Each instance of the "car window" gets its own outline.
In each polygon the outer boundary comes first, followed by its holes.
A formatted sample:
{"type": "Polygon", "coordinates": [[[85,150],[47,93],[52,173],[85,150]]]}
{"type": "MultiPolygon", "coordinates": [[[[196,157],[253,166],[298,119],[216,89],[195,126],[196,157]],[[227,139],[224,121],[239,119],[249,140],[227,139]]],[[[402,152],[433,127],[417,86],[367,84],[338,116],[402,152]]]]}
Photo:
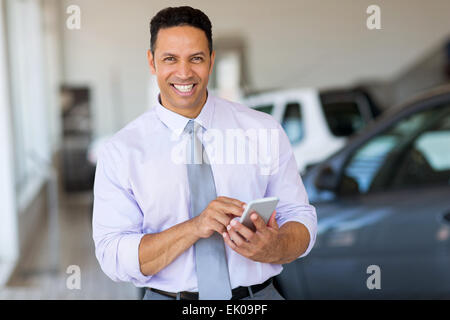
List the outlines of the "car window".
{"type": "Polygon", "coordinates": [[[401,188],[414,185],[422,185],[437,184],[450,185],[450,112],[449,112],[428,129],[421,133],[407,149],[398,162],[398,164],[393,166],[391,178],[388,183],[391,188],[401,188]]]}
{"type": "Polygon", "coordinates": [[[349,101],[347,102],[330,102],[326,103],[322,102],[322,105],[326,120],[332,134],[339,137],[345,136],[349,136],[356,132],[363,127],[365,123],[362,116],[360,111],[356,102],[349,101]]]}
{"type": "Polygon", "coordinates": [[[285,111],[282,120],[282,126],[286,133],[292,145],[300,142],[303,138],[304,132],[303,122],[300,104],[296,102],[286,103],[285,111]]]}
{"type": "Polygon", "coordinates": [[[450,148],[443,148],[450,145],[450,105],[417,113],[401,120],[382,133],[374,137],[357,150],[351,157],[346,166],[340,188],[340,193],[364,193],[382,190],[389,188],[420,185],[428,182],[432,183],[440,181],[448,183],[449,178],[448,173],[450,165],[450,148]]]}
{"type": "Polygon", "coordinates": [[[255,109],[262,112],[270,114],[272,114],[273,109],[273,105],[260,105],[262,106],[257,106],[253,108],[255,109]]]}

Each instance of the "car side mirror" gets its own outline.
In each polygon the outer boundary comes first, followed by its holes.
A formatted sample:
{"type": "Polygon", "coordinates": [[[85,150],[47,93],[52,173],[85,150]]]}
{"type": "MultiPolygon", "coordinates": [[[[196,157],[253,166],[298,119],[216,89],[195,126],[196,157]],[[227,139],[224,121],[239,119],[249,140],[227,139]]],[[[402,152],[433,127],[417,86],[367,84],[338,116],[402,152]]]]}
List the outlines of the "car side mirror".
{"type": "Polygon", "coordinates": [[[333,169],[332,167],[328,166],[322,168],[318,174],[316,179],[315,181],[315,185],[318,189],[323,190],[331,191],[335,192],[337,189],[337,174],[333,169]]]}

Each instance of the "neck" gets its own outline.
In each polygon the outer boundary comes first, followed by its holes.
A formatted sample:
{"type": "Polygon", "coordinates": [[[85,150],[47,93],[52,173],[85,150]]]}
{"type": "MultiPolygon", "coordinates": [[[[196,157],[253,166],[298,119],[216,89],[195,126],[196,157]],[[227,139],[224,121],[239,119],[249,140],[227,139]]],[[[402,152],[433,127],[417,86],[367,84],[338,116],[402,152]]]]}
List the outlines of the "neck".
{"type": "Polygon", "coordinates": [[[168,103],[167,103],[162,95],[160,95],[159,99],[162,106],[171,111],[181,115],[187,118],[194,119],[199,115],[205,104],[207,100],[208,94],[206,91],[201,103],[196,106],[192,108],[179,108],[172,106],[168,103]]]}

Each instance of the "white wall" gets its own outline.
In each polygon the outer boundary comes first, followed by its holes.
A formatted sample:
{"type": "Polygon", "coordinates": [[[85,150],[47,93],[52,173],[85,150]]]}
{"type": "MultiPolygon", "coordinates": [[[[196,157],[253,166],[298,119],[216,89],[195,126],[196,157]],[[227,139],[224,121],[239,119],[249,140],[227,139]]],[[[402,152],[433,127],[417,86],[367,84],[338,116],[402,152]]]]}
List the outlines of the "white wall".
{"type": "Polygon", "coordinates": [[[61,14],[66,17],[65,9],[68,5],[75,4],[81,7],[81,30],[69,30],[63,26],[65,81],[70,84],[86,84],[93,87],[93,100],[94,124],[99,135],[114,131],[143,112],[147,107],[149,72],[146,59],[146,51],[149,45],[149,34],[148,25],[152,16],[163,7],[188,4],[201,9],[209,16],[213,24],[213,37],[218,37],[238,34],[247,40],[249,78],[254,89],[278,87],[313,86],[325,87],[350,84],[362,78],[391,78],[405,69],[448,35],[450,28],[450,0],[435,0],[428,2],[420,0],[375,1],[371,0],[284,0],[280,1],[242,0],[217,1],[195,0],[189,2],[157,0],[63,0],[61,14]],[[367,8],[370,4],[378,4],[381,8],[381,18],[382,30],[369,31],[366,26],[367,8]]]}

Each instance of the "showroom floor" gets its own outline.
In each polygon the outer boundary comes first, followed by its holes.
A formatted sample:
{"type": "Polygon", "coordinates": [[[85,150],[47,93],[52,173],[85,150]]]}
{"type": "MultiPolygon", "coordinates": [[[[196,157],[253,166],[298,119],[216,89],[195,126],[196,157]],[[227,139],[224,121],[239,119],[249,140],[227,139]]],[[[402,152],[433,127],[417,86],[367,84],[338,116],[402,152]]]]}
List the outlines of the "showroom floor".
{"type": "Polygon", "coordinates": [[[139,299],[142,291],[127,283],[116,283],[109,279],[102,271],[95,257],[91,226],[91,217],[92,195],[88,193],[73,195],[62,195],[59,201],[60,205],[59,224],[60,228],[59,239],[59,247],[49,244],[49,238],[55,235],[49,235],[47,223],[43,223],[42,229],[37,234],[36,240],[26,254],[22,255],[21,260],[6,287],[0,289],[0,299],[139,299]],[[71,265],[79,266],[80,274],[80,289],[68,289],[68,282],[70,287],[76,286],[77,282],[73,279],[73,271],[66,273],[71,265]],[[59,252],[59,257],[49,254],[54,251],[59,252]]]}

